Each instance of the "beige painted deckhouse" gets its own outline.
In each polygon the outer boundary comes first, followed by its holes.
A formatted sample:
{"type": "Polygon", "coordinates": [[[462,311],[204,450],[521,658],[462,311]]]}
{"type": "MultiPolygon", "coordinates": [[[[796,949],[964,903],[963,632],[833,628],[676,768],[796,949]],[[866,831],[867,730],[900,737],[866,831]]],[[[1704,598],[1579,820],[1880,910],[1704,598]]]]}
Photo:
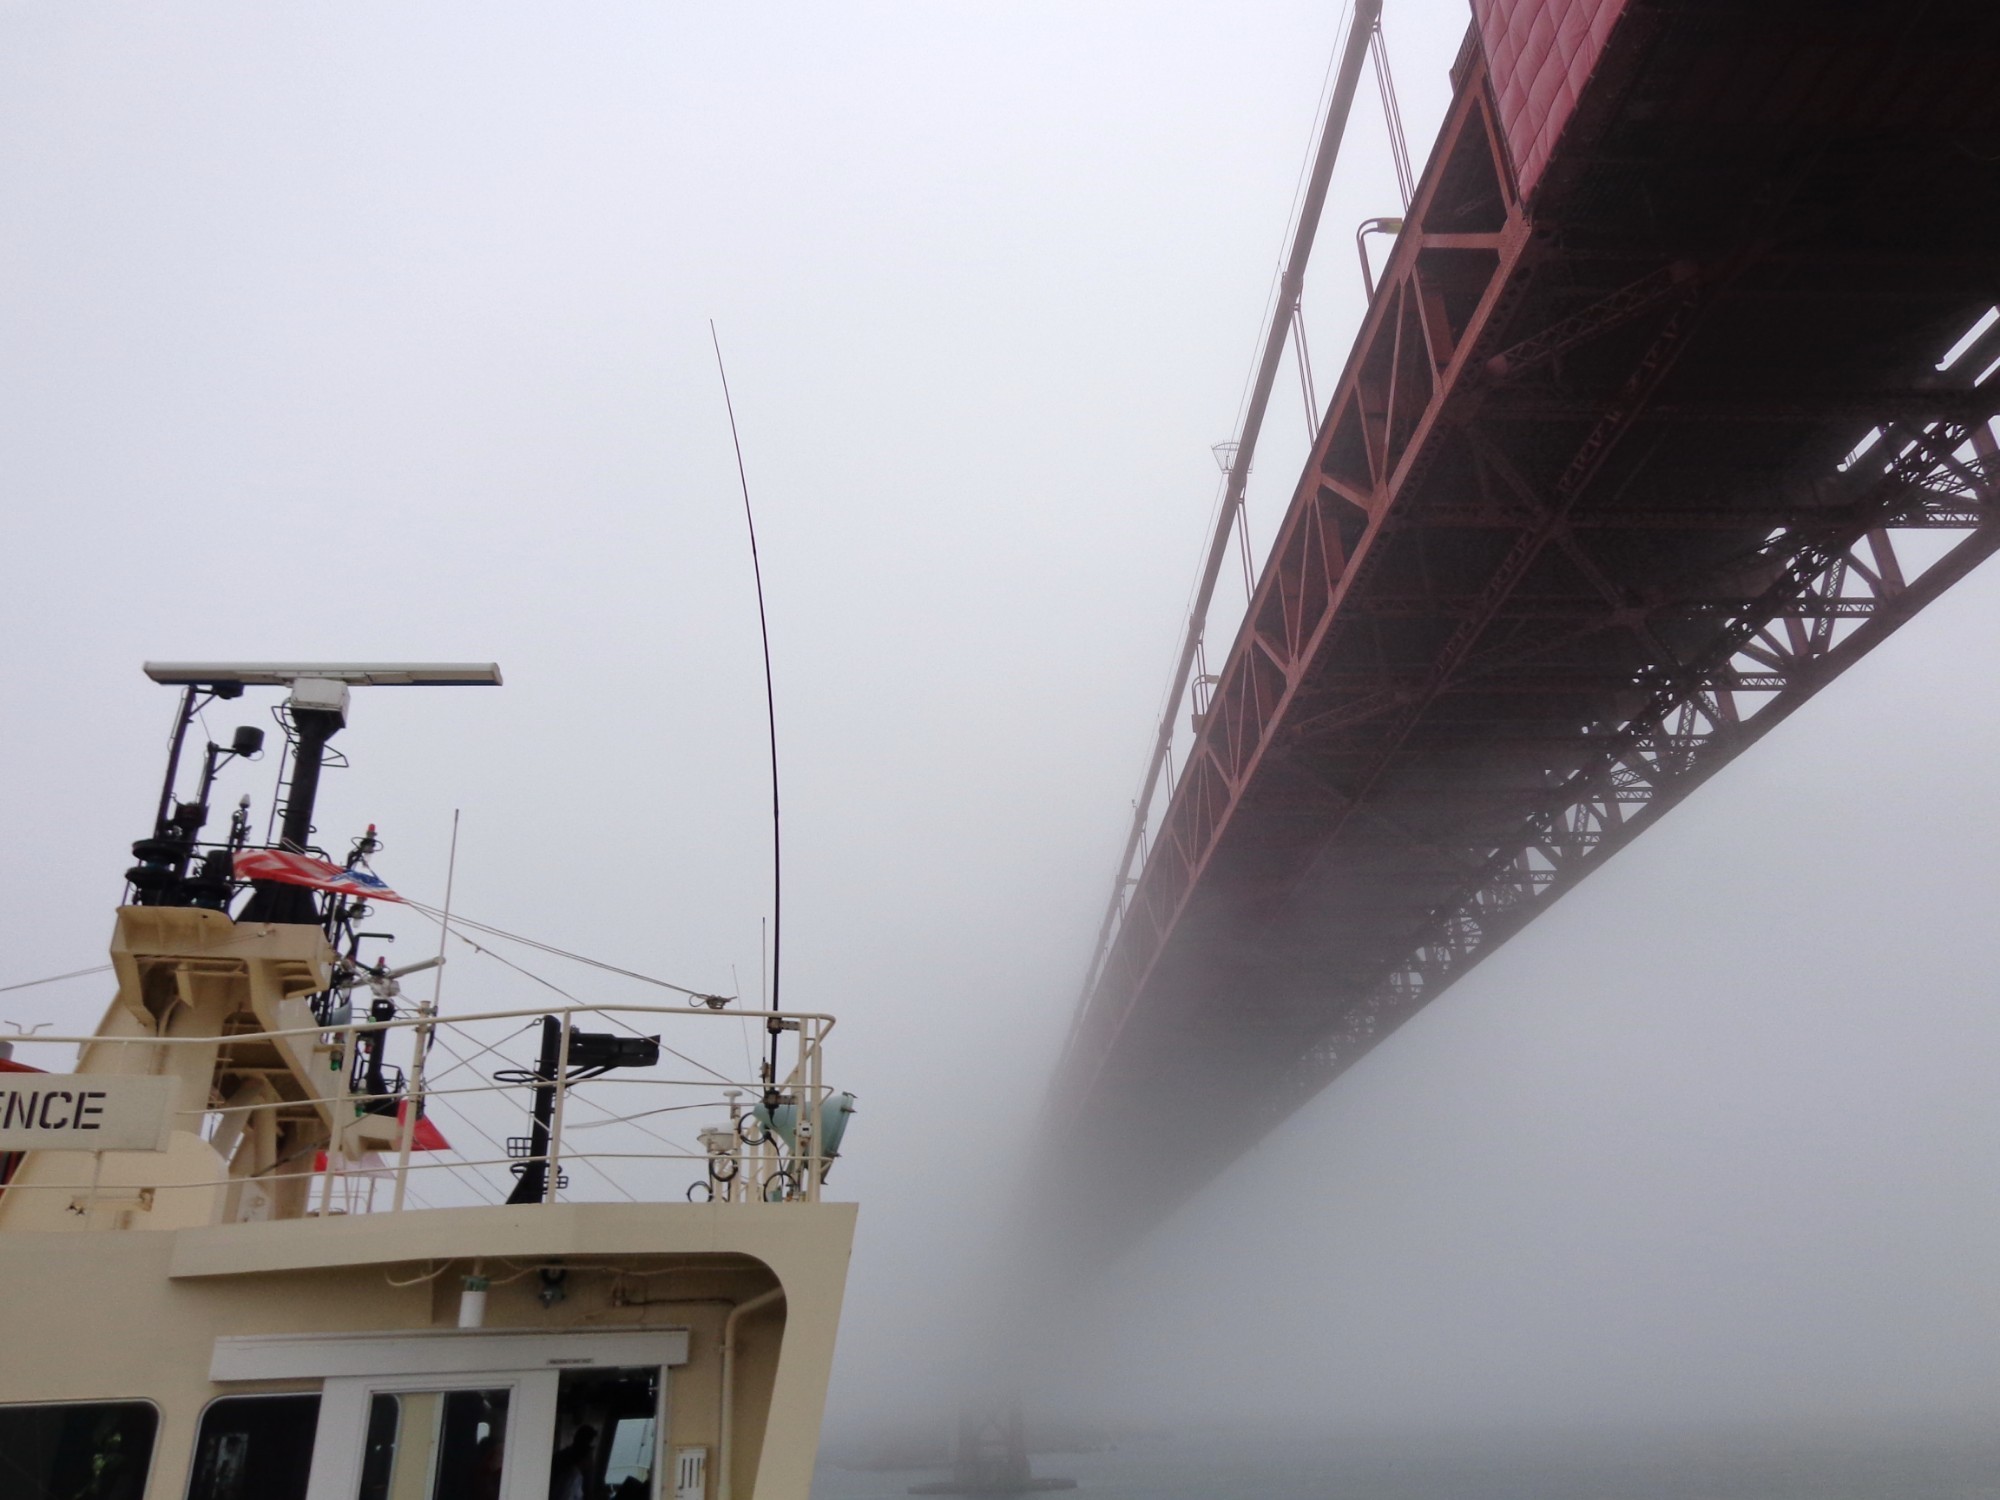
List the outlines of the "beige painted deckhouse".
{"type": "Polygon", "coordinates": [[[649,1004],[584,1004],[544,979],[553,1007],[480,1009],[458,976],[443,1004],[442,963],[486,954],[540,979],[552,949],[450,913],[394,891],[371,869],[372,827],[334,856],[315,846],[314,797],[355,686],[499,683],[490,664],[149,664],[149,676],[183,690],[153,834],[138,843],[110,940],[116,992],[90,1035],[15,1037],[0,1056],[0,1271],[9,1357],[0,1360],[0,1497],[34,1500],[807,1500],[849,1254],[855,1208],[821,1199],[853,1102],[821,1079],[828,1015],[764,1010],[650,980],[649,1004]],[[188,737],[206,707],[276,688],[277,754],[250,725],[198,752],[188,737]],[[210,806],[259,759],[278,780],[260,831],[248,796],[214,829],[210,806]],[[394,908],[430,917],[437,949],[396,955],[368,919],[394,908]]]}

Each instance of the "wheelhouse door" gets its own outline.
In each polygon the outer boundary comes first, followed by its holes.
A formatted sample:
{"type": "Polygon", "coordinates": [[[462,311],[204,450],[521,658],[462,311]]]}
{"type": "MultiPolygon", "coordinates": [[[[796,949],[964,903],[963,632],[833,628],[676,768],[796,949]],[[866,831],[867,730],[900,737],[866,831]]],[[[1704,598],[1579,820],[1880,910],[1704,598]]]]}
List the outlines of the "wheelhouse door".
{"type": "Polygon", "coordinates": [[[326,1379],[307,1500],[548,1500],[559,1372],[543,1370],[470,1374],[450,1378],[358,1376],[326,1379]]]}
{"type": "Polygon", "coordinates": [[[495,1330],[409,1335],[322,1335],[239,1337],[218,1340],[211,1376],[226,1387],[238,1381],[319,1378],[318,1417],[311,1434],[305,1500],[664,1500],[674,1492],[667,1470],[667,1392],[670,1369],[687,1361],[686,1330],[534,1334],[495,1330]]]}

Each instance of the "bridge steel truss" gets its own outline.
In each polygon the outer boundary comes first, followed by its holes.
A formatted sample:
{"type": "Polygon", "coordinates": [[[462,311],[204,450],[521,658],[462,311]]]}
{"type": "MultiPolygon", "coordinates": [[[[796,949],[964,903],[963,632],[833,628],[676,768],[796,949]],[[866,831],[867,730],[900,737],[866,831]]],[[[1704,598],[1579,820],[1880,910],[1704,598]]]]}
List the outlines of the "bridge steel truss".
{"type": "Polygon", "coordinates": [[[1963,340],[2000,289],[2000,20],[1976,3],[1723,6],[1698,0],[1633,0],[1529,204],[1519,197],[1476,37],[1460,58],[1455,99],[1170,800],[1071,1036],[1050,1107],[1066,1209],[1112,1249],[1227,1162],[2000,546],[2000,377],[2000,326],[1963,340]]]}

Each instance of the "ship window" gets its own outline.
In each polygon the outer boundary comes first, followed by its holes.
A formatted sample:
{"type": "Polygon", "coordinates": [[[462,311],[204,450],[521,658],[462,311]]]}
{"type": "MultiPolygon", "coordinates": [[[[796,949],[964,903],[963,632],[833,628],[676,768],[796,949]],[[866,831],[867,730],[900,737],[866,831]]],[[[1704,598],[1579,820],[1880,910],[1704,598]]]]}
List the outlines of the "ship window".
{"type": "Polygon", "coordinates": [[[376,1393],[371,1400],[358,1500],[400,1500],[421,1495],[431,1500],[498,1500],[502,1478],[509,1389],[376,1393]]]}
{"type": "Polygon", "coordinates": [[[188,1500],[304,1500],[321,1399],[317,1394],[220,1397],[205,1408],[197,1437],[188,1500]]]}
{"type": "Polygon", "coordinates": [[[654,1500],[661,1373],[657,1367],[572,1369],[563,1372],[558,1383],[556,1450],[553,1457],[549,1493],[552,1500],[654,1500]]]}
{"type": "Polygon", "coordinates": [[[147,1401],[0,1406],[0,1494],[11,1500],[138,1500],[144,1490],[158,1422],[158,1411],[147,1401]]]}

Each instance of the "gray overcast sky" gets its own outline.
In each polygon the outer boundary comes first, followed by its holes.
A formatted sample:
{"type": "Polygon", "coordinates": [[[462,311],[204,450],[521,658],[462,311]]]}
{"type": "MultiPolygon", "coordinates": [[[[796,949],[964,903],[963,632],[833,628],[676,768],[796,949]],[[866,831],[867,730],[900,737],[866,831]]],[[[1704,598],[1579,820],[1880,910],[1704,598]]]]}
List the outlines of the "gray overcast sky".
{"type": "MultiPolygon", "coordinates": [[[[837,1078],[863,1098],[838,1186],[865,1203],[835,1415],[866,1418],[923,1385],[956,1331],[1087,952],[1216,492],[1210,444],[1231,436],[1337,25],[1333,5],[135,5],[0,3],[0,613],[12,710],[0,723],[12,853],[0,915],[0,984],[79,967],[100,957],[128,841],[143,831],[171,701],[137,673],[146,657],[499,659],[503,692],[361,692],[320,820],[332,840],[377,821],[392,882],[435,900],[453,807],[465,810],[459,905],[478,917],[702,986],[753,985],[767,882],[760,684],[747,554],[705,320],[720,323],[760,513],[788,781],[788,1001],[841,1013],[837,1078]]],[[[2000,1394],[1994,984],[1995,579],[1981,574],[1790,723],[1294,1122],[1128,1265],[1075,1372],[1133,1406],[1229,1402],[1381,1417],[1992,1411],[2000,1394]]],[[[1325,392],[1360,303],[1350,227],[1396,205],[1368,95],[1306,300],[1325,392]]],[[[1428,145],[1465,20],[1462,0],[1390,0],[1389,23],[1414,149],[1428,145]]],[[[1304,445],[1297,391],[1281,385],[1251,511],[1268,536],[1304,445]]],[[[92,981],[6,996],[8,1019],[93,1018],[103,989],[92,981]]],[[[502,974],[454,970],[447,1003],[534,1003],[502,974]]]]}

